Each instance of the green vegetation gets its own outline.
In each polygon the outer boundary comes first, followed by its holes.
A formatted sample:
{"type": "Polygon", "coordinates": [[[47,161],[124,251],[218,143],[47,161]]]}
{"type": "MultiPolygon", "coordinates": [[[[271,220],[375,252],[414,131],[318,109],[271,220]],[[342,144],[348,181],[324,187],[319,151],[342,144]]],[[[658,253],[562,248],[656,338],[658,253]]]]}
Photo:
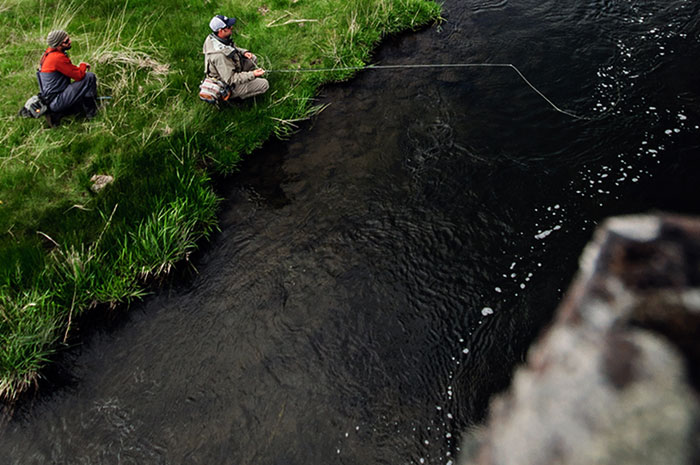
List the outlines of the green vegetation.
{"type": "Polygon", "coordinates": [[[210,176],[232,172],[242,156],[249,154],[273,134],[283,138],[295,130],[294,122],[314,114],[313,95],[322,83],[351,77],[348,72],[269,74],[271,90],[261,97],[220,110],[199,101],[196,92],[203,70],[202,46],[212,14],[226,14],[239,19],[233,34],[237,43],[256,52],[264,69],[362,66],[381,36],[416,27],[438,17],[440,6],[427,0],[233,0],[225,1],[155,0],[95,0],[87,3],[63,0],[0,0],[0,218],[0,397],[10,401],[37,381],[39,371],[68,337],[73,318],[95,305],[127,303],[144,295],[144,279],[166,272],[185,257],[216,227],[217,198],[211,187],[210,176]],[[98,117],[88,123],[80,118],[64,121],[59,128],[47,130],[43,119],[29,120],[15,116],[26,99],[38,90],[34,73],[50,29],[66,29],[73,39],[72,60],[89,62],[98,77],[98,94],[108,96],[98,117]],[[91,191],[91,177],[96,174],[109,174],[116,180],[97,195],[91,191]]]}

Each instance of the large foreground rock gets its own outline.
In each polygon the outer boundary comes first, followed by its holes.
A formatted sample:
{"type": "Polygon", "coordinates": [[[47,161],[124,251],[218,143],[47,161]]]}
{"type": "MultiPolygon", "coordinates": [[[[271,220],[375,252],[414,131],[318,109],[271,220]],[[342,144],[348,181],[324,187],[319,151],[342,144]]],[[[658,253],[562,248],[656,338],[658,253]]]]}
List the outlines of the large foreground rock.
{"type": "Polygon", "coordinates": [[[516,372],[510,390],[493,401],[486,427],[465,437],[460,463],[484,465],[645,465],[686,465],[699,463],[700,425],[698,394],[698,372],[700,368],[700,221],[675,216],[639,216],[612,218],[600,228],[582,256],[580,272],[559,309],[554,323],[530,351],[527,364],[516,372]]]}

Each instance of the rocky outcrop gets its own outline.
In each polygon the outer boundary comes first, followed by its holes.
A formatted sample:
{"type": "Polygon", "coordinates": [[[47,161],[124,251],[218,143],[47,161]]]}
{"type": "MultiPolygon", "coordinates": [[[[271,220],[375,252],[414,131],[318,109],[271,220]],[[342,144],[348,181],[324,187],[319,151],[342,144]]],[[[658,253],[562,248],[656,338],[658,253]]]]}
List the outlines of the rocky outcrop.
{"type": "Polygon", "coordinates": [[[700,220],[671,216],[637,216],[611,218],[600,228],[582,256],[579,274],[559,308],[554,322],[530,351],[526,365],[516,371],[510,390],[493,400],[486,425],[465,437],[460,461],[461,465],[642,465],[646,464],[683,465],[699,463],[700,409],[698,394],[700,363],[700,220]]]}

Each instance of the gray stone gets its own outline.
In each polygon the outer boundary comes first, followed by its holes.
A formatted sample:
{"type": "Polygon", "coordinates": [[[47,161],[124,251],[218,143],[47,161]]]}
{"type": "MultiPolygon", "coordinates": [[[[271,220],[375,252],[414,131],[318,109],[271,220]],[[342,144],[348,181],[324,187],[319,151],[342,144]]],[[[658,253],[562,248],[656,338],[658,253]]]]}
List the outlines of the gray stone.
{"type": "Polygon", "coordinates": [[[639,216],[610,219],[600,228],[582,256],[579,274],[559,308],[552,326],[529,351],[527,364],[516,371],[509,391],[493,400],[486,426],[468,434],[464,441],[460,464],[497,465],[646,465],[690,465],[698,462],[698,431],[700,407],[698,402],[697,381],[700,316],[700,221],[676,216],[639,216]]]}
{"type": "Polygon", "coordinates": [[[97,193],[104,189],[107,185],[111,184],[114,180],[113,176],[107,175],[96,175],[98,174],[92,176],[90,180],[93,184],[92,183],[91,190],[96,193],[97,193]]]}

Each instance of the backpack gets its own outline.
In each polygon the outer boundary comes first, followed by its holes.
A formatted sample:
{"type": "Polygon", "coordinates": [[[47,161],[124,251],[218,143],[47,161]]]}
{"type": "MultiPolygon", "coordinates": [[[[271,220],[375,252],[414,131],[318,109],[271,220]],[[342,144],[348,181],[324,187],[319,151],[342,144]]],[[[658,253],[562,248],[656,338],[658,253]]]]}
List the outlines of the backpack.
{"type": "Polygon", "coordinates": [[[226,84],[214,78],[206,77],[200,84],[199,98],[202,100],[211,104],[217,105],[228,100],[231,94],[231,88],[226,84]]]}
{"type": "Polygon", "coordinates": [[[19,116],[30,118],[38,118],[46,113],[49,109],[48,105],[41,96],[42,90],[42,82],[40,76],[40,71],[47,56],[51,53],[58,52],[58,50],[53,49],[43,53],[39,66],[36,73],[37,79],[39,85],[40,93],[29,98],[19,112],[19,116]]]}
{"type": "Polygon", "coordinates": [[[34,95],[28,99],[22,108],[20,110],[18,115],[29,118],[37,118],[45,114],[49,109],[47,104],[43,101],[39,95],[34,95]]]}

